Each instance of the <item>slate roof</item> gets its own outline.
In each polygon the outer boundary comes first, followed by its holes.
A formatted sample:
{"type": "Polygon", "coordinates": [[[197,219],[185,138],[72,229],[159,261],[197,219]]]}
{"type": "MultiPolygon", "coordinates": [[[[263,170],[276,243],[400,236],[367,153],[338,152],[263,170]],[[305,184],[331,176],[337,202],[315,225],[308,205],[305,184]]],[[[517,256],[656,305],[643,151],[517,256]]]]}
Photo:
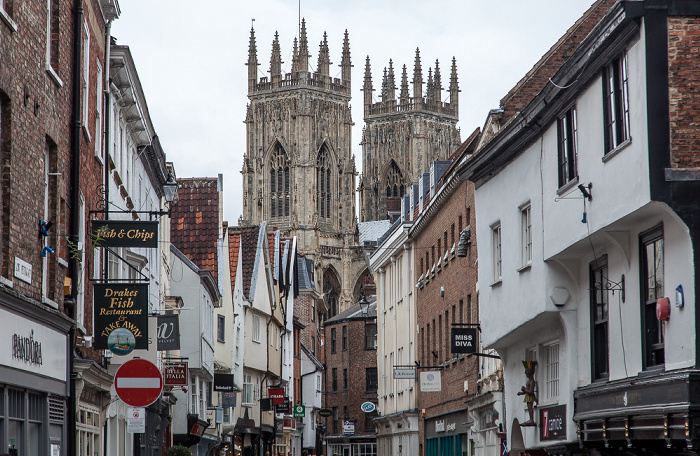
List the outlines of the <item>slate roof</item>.
{"type": "MultiPolygon", "coordinates": [[[[229,227],[229,235],[231,238],[235,236],[239,238],[238,250],[241,256],[242,288],[243,294],[246,299],[250,298],[251,284],[256,257],[260,227],[256,226],[234,227],[229,227]]],[[[232,268],[232,286],[234,286],[235,277],[234,274],[235,268],[232,268]]],[[[233,254],[231,242],[229,248],[231,254],[233,254]]]]}
{"type": "Polygon", "coordinates": [[[297,257],[297,266],[296,270],[299,290],[316,290],[315,284],[313,280],[313,260],[303,257],[297,257]]]}
{"type": "Polygon", "coordinates": [[[207,269],[211,272],[218,283],[217,241],[219,237],[219,195],[217,178],[178,178],[178,202],[172,206],[171,217],[171,242],[194,263],[201,269],[207,269]]]}
{"type": "Polygon", "coordinates": [[[377,314],[376,309],[376,295],[367,296],[367,300],[369,304],[368,314],[363,314],[361,308],[360,304],[355,304],[344,311],[329,319],[324,322],[324,325],[338,323],[342,321],[371,318],[376,318],[377,314]]]}
{"type": "Polygon", "coordinates": [[[359,244],[363,246],[365,241],[377,241],[391,226],[391,222],[388,220],[378,220],[380,221],[360,222],[358,223],[359,237],[359,244]]]}

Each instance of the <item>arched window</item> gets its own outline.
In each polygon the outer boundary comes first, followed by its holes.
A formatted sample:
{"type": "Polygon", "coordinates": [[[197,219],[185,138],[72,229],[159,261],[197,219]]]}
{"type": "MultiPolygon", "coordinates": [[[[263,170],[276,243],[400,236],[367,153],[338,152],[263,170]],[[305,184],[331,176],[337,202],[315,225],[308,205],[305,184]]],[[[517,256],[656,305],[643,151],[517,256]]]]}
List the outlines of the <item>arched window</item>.
{"type": "Polygon", "coordinates": [[[392,165],[387,174],[386,195],[388,197],[398,197],[403,196],[405,192],[405,188],[403,184],[403,179],[402,174],[399,168],[396,163],[392,161],[392,165]]]}
{"type": "Polygon", "coordinates": [[[270,159],[270,214],[272,218],[289,216],[290,208],[290,169],[286,153],[279,143],[270,159]]]}
{"type": "Polygon", "coordinates": [[[330,154],[325,145],[324,145],[318,154],[317,163],[317,181],[318,185],[317,190],[317,212],[320,217],[327,219],[331,217],[331,187],[332,179],[330,154]]]}
{"type": "Polygon", "coordinates": [[[339,313],[338,303],[339,293],[339,284],[336,276],[331,270],[327,270],[324,274],[323,283],[323,291],[326,299],[327,311],[326,319],[332,318],[339,313]]]}

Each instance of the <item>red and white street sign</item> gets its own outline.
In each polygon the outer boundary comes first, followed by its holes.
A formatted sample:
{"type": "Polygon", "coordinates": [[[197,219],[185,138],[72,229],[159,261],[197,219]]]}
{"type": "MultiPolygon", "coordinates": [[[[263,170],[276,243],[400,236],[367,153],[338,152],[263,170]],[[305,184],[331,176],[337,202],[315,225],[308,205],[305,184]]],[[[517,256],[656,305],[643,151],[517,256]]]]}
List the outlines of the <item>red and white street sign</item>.
{"type": "Polygon", "coordinates": [[[155,365],[147,360],[139,359],[133,359],[123,364],[117,371],[114,378],[116,393],[121,400],[132,407],[145,407],[156,401],[162,392],[163,385],[163,381],[161,373],[155,365]]]}

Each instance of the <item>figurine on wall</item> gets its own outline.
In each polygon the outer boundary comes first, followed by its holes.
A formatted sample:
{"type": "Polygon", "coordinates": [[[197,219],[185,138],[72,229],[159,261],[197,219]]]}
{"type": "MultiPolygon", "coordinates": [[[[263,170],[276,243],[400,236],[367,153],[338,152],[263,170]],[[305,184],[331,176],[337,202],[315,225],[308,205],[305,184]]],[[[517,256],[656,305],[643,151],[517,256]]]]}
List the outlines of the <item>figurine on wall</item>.
{"type": "Polygon", "coordinates": [[[525,374],[527,378],[525,386],[521,386],[521,391],[516,394],[519,395],[524,395],[524,401],[527,405],[529,416],[529,420],[520,424],[520,426],[535,426],[534,417],[534,405],[538,402],[536,394],[536,382],[534,378],[535,369],[537,365],[537,361],[522,361],[523,365],[525,368],[525,374]]]}

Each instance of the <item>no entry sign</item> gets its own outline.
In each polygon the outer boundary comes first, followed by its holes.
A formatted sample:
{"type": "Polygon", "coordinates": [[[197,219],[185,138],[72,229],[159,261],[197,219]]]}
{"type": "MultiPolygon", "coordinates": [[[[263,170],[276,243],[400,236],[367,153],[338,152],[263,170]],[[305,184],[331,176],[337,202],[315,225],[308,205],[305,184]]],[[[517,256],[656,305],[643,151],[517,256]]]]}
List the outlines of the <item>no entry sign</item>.
{"type": "Polygon", "coordinates": [[[122,365],[117,371],[114,379],[116,392],[119,398],[128,405],[135,407],[145,407],[156,401],[162,392],[163,384],[163,380],[160,372],[154,364],[146,360],[138,359],[133,359],[122,365]]]}

